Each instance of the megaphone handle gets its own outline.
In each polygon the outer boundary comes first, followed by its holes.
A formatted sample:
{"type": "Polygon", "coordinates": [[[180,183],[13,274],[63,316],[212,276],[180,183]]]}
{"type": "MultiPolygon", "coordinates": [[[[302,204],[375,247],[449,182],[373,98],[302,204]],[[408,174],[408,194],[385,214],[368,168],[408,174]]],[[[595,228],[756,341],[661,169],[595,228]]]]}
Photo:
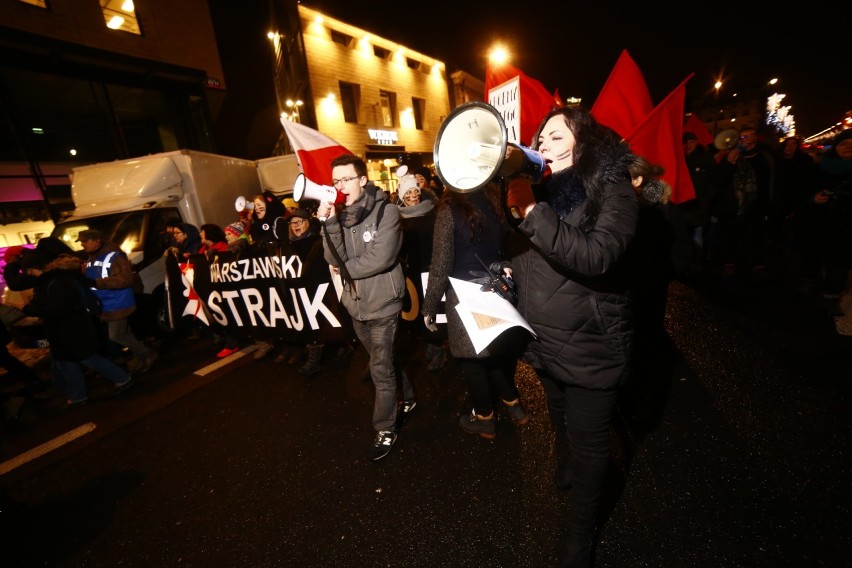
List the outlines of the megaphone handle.
{"type": "Polygon", "coordinates": [[[335,204],[328,202],[321,202],[318,211],[318,219],[321,223],[325,223],[329,217],[334,216],[335,212],[335,204]],[[321,215],[319,211],[327,208],[327,214],[321,215]]]}

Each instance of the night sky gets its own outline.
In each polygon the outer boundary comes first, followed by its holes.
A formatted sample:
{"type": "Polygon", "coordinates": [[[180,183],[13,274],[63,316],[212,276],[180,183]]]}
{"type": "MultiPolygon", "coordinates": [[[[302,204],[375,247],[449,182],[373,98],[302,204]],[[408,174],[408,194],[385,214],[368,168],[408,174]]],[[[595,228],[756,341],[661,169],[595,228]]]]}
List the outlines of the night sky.
{"type": "Polygon", "coordinates": [[[621,52],[625,48],[643,72],[655,105],[691,73],[696,73],[687,85],[686,111],[691,110],[689,101],[714,91],[713,84],[721,73],[725,91],[760,85],[777,76],[777,90],[788,95],[782,104],[791,106],[799,135],[810,136],[840,121],[852,104],[849,63],[840,47],[841,37],[849,37],[842,20],[848,16],[836,1],[796,5],[794,14],[782,12],[780,4],[767,2],[689,3],[675,4],[553,1],[539,2],[461,0],[406,3],[380,1],[318,0],[302,4],[445,62],[449,73],[460,68],[484,80],[486,55],[491,44],[501,41],[514,53],[510,63],[564,97],[583,97],[583,105],[590,108],[621,52]]]}

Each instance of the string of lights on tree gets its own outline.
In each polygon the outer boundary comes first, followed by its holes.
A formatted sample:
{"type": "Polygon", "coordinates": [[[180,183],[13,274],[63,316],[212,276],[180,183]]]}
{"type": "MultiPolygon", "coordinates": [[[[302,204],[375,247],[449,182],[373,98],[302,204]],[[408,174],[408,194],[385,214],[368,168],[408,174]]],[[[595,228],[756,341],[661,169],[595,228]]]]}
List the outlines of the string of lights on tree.
{"type": "Polygon", "coordinates": [[[794,115],[790,113],[791,106],[781,106],[781,102],[787,96],[784,94],[775,93],[767,98],[766,111],[767,111],[766,124],[774,128],[781,134],[785,136],[796,136],[795,120],[794,115]]]}

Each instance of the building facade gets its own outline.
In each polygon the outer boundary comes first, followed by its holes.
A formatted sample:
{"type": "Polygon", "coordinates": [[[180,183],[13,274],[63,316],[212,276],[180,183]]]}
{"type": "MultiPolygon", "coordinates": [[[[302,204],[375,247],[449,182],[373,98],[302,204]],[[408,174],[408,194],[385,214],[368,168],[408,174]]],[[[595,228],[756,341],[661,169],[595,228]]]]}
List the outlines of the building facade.
{"type": "MultiPolygon", "coordinates": [[[[388,191],[395,190],[395,169],[404,164],[410,168],[433,165],[432,151],[440,125],[451,109],[449,84],[444,63],[302,5],[296,6],[298,29],[287,23],[294,15],[288,11],[288,2],[281,2],[278,8],[280,30],[272,31],[270,38],[275,50],[278,102],[283,119],[298,121],[327,135],[367,161],[369,178],[388,191]]],[[[283,137],[278,150],[288,151],[283,137]]]]}
{"type": "Polygon", "coordinates": [[[5,211],[19,211],[16,220],[26,220],[31,210],[40,210],[54,220],[71,207],[69,172],[75,166],[185,148],[213,151],[212,118],[224,95],[225,83],[214,30],[206,0],[148,0],[142,2],[59,0],[0,0],[0,151],[0,196],[5,211]]]}

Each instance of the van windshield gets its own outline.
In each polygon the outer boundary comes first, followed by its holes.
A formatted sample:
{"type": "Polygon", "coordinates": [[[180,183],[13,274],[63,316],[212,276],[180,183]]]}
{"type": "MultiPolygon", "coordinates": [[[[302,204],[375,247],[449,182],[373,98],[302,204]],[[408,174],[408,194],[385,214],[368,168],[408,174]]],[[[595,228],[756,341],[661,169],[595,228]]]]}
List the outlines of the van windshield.
{"type": "Polygon", "coordinates": [[[122,213],[69,221],[56,225],[51,235],[59,238],[73,250],[77,251],[82,250],[82,245],[77,240],[79,233],[84,230],[93,229],[100,231],[104,236],[105,241],[110,241],[117,245],[127,254],[142,250],[143,246],[142,238],[146,214],[142,211],[127,213],[122,213]]]}

